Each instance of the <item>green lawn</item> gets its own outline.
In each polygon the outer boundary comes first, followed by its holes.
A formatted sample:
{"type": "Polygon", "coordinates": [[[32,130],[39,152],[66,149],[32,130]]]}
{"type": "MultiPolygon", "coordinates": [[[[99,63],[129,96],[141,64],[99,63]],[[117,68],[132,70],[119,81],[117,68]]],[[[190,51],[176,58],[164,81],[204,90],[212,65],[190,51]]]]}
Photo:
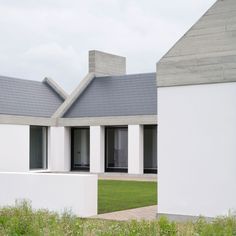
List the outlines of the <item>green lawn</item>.
{"type": "Polygon", "coordinates": [[[122,210],[136,208],[140,207],[153,205],[157,204],[157,182],[151,182],[129,181],[105,180],[98,180],[98,214],[122,210]]]}

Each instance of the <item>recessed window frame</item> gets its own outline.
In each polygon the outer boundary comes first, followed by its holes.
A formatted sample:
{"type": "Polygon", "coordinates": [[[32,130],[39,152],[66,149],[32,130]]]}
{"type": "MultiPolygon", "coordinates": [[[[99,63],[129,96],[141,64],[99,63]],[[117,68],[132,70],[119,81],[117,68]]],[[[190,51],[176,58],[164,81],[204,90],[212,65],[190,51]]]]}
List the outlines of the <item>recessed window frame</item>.
{"type": "Polygon", "coordinates": [[[90,127],[84,126],[80,126],[82,127],[72,127],[71,130],[71,171],[82,171],[89,172],[90,170],[90,127]],[[74,134],[75,130],[79,130],[77,129],[85,129],[89,130],[89,166],[87,167],[75,167],[74,164],[74,144],[75,146],[74,141],[74,134]]]}
{"type": "Polygon", "coordinates": [[[46,126],[39,126],[31,125],[30,128],[29,133],[30,131],[29,138],[30,138],[29,143],[29,169],[33,171],[34,170],[47,170],[48,168],[48,127],[46,126]],[[32,162],[31,164],[32,158],[32,141],[31,136],[32,138],[32,129],[35,129],[33,128],[37,129],[41,128],[42,130],[42,152],[43,156],[41,157],[42,159],[42,166],[40,167],[32,167],[32,162]]]}
{"type": "Polygon", "coordinates": [[[107,133],[108,131],[106,130],[111,129],[123,129],[127,130],[127,147],[128,145],[128,126],[106,126],[105,129],[105,145],[104,143],[105,147],[105,172],[111,172],[124,173],[128,173],[128,149],[127,152],[127,168],[119,167],[108,167],[108,145],[107,147],[108,140],[107,133]]]}
{"type": "MultiPolygon", "coordinates": [[[[151,167],[153,168],[148,167],[148,169],[145,165],[145,129],[151,129],[155,128],[156,130],[156,140],[157,138],[157,134],[158,130],[157,132],[158,126],[156,125],[144,125],[143,128],[143,163],[144,173],[147,173],[152,174],[150,173],[156,174],[158,170],[158,166],[156,167],[151,167]]],[[[157,158],[157,139],[156,141],[156,155],[153,156],[156,158],[157,158]]]]}

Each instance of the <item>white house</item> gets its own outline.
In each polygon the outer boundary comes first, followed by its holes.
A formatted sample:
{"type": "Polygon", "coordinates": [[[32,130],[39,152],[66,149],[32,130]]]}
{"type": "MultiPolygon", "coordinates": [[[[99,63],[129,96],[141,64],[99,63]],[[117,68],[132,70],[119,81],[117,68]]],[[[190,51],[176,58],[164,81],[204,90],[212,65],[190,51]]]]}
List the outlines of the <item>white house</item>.
{"type": "MultiPolygon", "coordinates": [[[[184,219],[201,215],[212,217],[224,214],[236,209],[236,147],[236,16],[236,0],[218,0],[157,64],[157,72],[148,74],[126,75],[126,58],[97,51],[89,51],[89,72],[72,94],[69,96],[50,79],[45,79],[42,83],[5,77],[0,77],[0,171],[28,172],[32,170],[41,170],[53,172],[87,171],[94,173],[102,173],[108,171],[127,172],[131,174],[142,174],[146,172],[156,172],[158,167],[158,215],[166,215],[171,218],[184,219]],[[158,139],[157,136],[157,121],[158,123],[158,139]]],[[[80,192],[86,192],[79,207],[89,206],[85,196],[96,196],[95,178],[88,184],[95,192],[88,192],[82,183],[89,181],[90,175],[80,182],[80,192]]],[[[90,198],[94,208],[82,214],[89,215],[96,210],[96,201],[90,198]]],[[[35,178],[36,184],[40,182],[37,176],[27,179],[28,186],[35,186],[31,179],[35,178]]],[[[26,180],[18,174],[17,178],[8,179],[13,183],[26,180]]],[[[6,180],[0,176],[1,187],[7,189],[6,180]]],[[[52,187],[56,181],[54,174],[50,182],[52,187]]],[[[8,198],[0,196],[0,202],[6,202],[8,198]]]]}
{"type": "Polygon", "coordinates": [[[236,0],[218,0],[203,16],[176,44],[157,64],[158,108],[158,213],[174,217],[195,216],[202,215],[211,217],[227,214],[229,210],[236,210],[236,99],[236,0]]]}
{"type": "Polygon", "coordinates": [[[97,175],[79,175],[61,174],[31,173],[30,170],[45,170],[51,168],[52,162],[52,155],[57,155],[56,149],[53,145],[52,137],[56,123],[51,117],[58,108],[64,102],[67,97],[66,93],[61,89],[50,79],[46,79],[42,82],[31,81],[0,76],[0,183],[1,187],[0,202],[0,206],[13,205],[16,200],[24,199],[32,201],[32,208],[46,208],[50,210],[61,212],[66,209],[70,210],[79,216],[84,217],[92,216],[97,214],[97,175]]]}
{"type": "Polygon", "coordinates": [[[42,82],[30,81],[5,77],[0,77],[0,157],[0,171],[18,171],[41,170],[58,172],[65,171],[89,171],[94,173],[113,172],[127,172],[131,174],[157,173],[157,106],[156,81],[156,73],[131,75],[126,75],[126,58],[97,51],[89,51],[89,73],[69,97],[53,80],[47,78],[42,82]]]}
{"type": "Polygon", "coordinates": [[[31,199],[33,208],[47,208],[51,210],[61,211],[66,208],[80,216],[87,217],[97,214],[97,175],[79,174],[79,171],[96,173],[111,172],[127,172],[131,174],[157,173],[157,110],[156,73],[132,75],[125,75],[126,67],[125,58],[97,51],[89,51],[89,73],[69,97],[54,81],[48,78],[41,82],[6,77],[0,76],[0,180],[1,190],[4,194],[0,194],[0,206],[12,205],[16,199],[31,199]],[[69,174],[75,170],[77,174],[69,174]]]}
{"type": "MultiPolygon", "coordinates": [[[[70,133],[70,137],[71,149],[70,154],[66,159],[70,163],[64,166],[62,161],[61,170],[89,170],[96,173],[111,172],[127,172],[131,174],[142,174],[146,172],[156,173],[157,169],[157,161],[156,157],[157,149],[157,96],[155,86],[156,73],[131,75],[126,75],[126,65],[125,58],[97,51],[90,51],[89,56],[89,73],[75,90],[66,100],[52,116],[57,119],[57,124],[60,128],[62,133],[70,133]]],[[[62,154],[61,159],[65,158],[62,154]]]]}
{"type": "Polygon", "coordinates": [[[61,104],[63,103],[67,96],[65,92],[61,89],[51,80],[46,78],[43,82],[39,82],[12,78],[1,76],[0,79],[0,172],[7,171],[28,171],[31,169],[44,169],[48,168],[48,148],[50,148],[48,134],[50,133],[50,129],[55,123],[51,117],[61,104]]]}

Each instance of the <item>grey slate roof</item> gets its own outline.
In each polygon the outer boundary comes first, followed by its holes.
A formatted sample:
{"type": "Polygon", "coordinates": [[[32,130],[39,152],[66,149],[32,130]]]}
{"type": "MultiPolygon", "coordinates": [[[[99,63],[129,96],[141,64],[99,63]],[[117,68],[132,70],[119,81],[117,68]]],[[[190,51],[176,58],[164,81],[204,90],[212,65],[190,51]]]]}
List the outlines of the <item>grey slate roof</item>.
{"type": "Polygon", "coordinates": [[[174,46],[159,62],[157,65],[157,86],[169,86],[189,84],[215,83],[220,82],[231,82],[236,81],[236,0],[218,0],[200,19],[174,46]]]}
{"type": "Polygon", "coordinates": [[[141,74],[117,76],[95,77],[86,89],[74,103],[65,114],[64,117],[68,118],[85,117],[94,117],[117,116],[124,116],[147,115],[157,115],[157,101],[156,78],[156,73],[148,73],[146,74],[141,74]]]}
{"type": "Polygon", "coordinates": [[[22,116],[45,117],[51,117],[52,115],[62,103],[63,99],[46,84],[46,83],[34,81],[20,79],[8,77],[0,76],[0,115],[11,115],[22,116]]]}

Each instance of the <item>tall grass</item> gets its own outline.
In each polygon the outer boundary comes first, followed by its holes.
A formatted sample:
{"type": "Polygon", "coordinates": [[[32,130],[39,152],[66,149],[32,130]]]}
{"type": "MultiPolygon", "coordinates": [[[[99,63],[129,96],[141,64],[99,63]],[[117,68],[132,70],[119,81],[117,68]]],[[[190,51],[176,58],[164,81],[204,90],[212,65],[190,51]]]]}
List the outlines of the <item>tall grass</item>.
{"type": "Polygon", "coordinates": [[[155,221],[145,221],[139,222],[135,221],[125,222],[119,222],[78,218],[70,213],[66,212],[61,215],[45,210],[40,210],[34,211],[29,203],[24,201],[22,202],[17,202],[14,207],[7,207],[0,209],[0,235],[3,236],[7,235],[12,236],[24,235],[37,236],[43,235],[68,236],[85,235],[123,236],[134,236],[138,235],[143,236],[153,236],[151,235],[163,236],[236,236],[236,217],[234,216],[223,217],[215,219],[212,223],[208,223],[203,217],[196,222],[179,223],[169,222],[165,217],[155,221]]]}

